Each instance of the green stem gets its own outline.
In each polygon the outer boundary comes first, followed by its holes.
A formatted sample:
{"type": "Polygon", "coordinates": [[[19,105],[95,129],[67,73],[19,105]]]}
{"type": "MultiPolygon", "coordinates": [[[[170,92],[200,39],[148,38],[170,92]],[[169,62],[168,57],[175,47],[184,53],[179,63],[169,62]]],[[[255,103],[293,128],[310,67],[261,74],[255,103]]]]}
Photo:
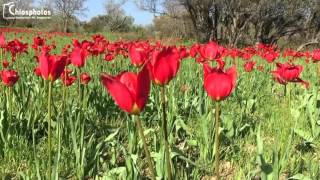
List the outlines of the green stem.
{"type": "Polygon", "coordinates": [[[288,97],[288,101],[289,113],[290,115],[291,101],[291,91],[290,84],[288,84],[286,85],[287,89],[288,93],[287,91],[288,97]]]}
{"type": "MultiPolygon", "coordinates": [[[[63,102],[62,107],[63,114],[66,114],[64,112],[66,111],[64,110],[66,105],[65,106],[66,102],[66,89],[67,87],[64,83],[63,85],[63,97],[62,102],[63,100],[62,104],[63,102]]],[[[67,79],[67,74],[65,70],[64,72],[64,79],[65,83],[67,79]]]]}
{"type": "Polygon", "coordinates": [[[86,92],[87,87],[84,85],[82,85],[82,107],[84,111],[86,107],[85,105],[86,101],[85,96],[86,98],[86,94],[87,90],[86,92]]]}
{"type": "Polygon", "coordinates": [[[78,164],[79,176],[81,178],[83,178],[84,174],[83,156],[84,148],[84,133],[85,119],[83,116],[83,87],[81,84],[81,68],[78,68],[78,82],[79,100],[79,114],[78,114],[80,126],[80,138],[81,136],[80,143],[80,160],[79,158],[80,163],[78,164]]]}
{"type": "Polygon", "coordinates": [[[169,147],[168,138],[167,121],[166,107],[165,96],[165,86],[163,86],[161,87],[162,103],[162,108],[163,114],[162,127],[164,142],[165,149],[166,167],[167,172],[168,180],[171,180],[172,178],[171,166],[170,157],[169,147]]]}
{"type": "Polygon", "coordinates": [[[9,100],[8,98],[9,102],[9,125],[11,125],[12,121],[12,103],[13,99],[12,94],[12,88],[13,87],[9,86],[9,100]]]}
{"type": "Polygon", "coordinates": [[[78,73],[77,71],[78,77],[78,86],[79,100],[79,108],[81,106],[82,98],[81,83],[81,70],[82,69],[78,68],[78,73]]]}
{"type": "MultiPolygon", "coordinates": [[[[81,96],[80,115],[81,128],[81,132],[82,140],[80,146],[81,144],[81,156],[84,151],[85,135],[85,120],[87,119],[85,119],[83,111],[84,111],[84,88],[82,85],[81,90],[81,96]]],[[[81,161],[81,165],[83,166],[83,161],[81,161]]]]}
{"type": "Polygon", "coordinates": [[[318,85],[320,85],[320,64],[318,62],[317,69],[317,75],[318,81],[318,85]]]}
{"type": "Polygon", "coordinates": [[[16,54],[15,59],[16,63],[15,61],[16,67],[16,68],[19,72],[20,68],[20,64],[19,66],[20,61],[17,57],[17,56],[16,54]]]}
{"type": "Polygon", "coordinates": [[[66,87],[67,86],[63,85],[63,91],[62,104],[62,110],[64,113],[65,110],[65,108],[66,104],[65,106],[66,102],[66,87]]]}
{"type": "Polygon", "coordinates": [[[48,179],[51,180],[51,102],[52,86],[52,81],[49,81],[48,96],[48,152],[49,160],[48,164],[49,163],[48,170],[49,174],[48,172],[48,179]]]}
{"type": "Polygon", "coordinates": [[[219,171],[219,129],[220,123],[219,119],[220,111],[219,102],[216,102],[215,115],[215,143],[214,141],[215,145],[215,173],[217,180],[221,179],[220,178],[219,171]]]}
{"type": "Polygon", "coordinates": [[[141,124],[141,121],[138,115],[136,117],[136,125],[138,129],[139,133],[139,134],[143,143],[144,150],[147,158],[149,167],[151,172],[151,176],[152,180],[156,180],[156,176],[155,175],[153,162],[151,158],[150,153],[148,149],[148,147],[146,143],[146,140],[144,135],[143,128],[141,124]]]}
{"type": "Polygon", "coordinates": [[[105,62],[102,58],[102,57],[101,53],[98,57],[97,55],[98,60],[97,61],[100,65],[101,63],[101,72],[104,72],[104,68],[103,67],[106,62],[106,60],[105,62]]]}

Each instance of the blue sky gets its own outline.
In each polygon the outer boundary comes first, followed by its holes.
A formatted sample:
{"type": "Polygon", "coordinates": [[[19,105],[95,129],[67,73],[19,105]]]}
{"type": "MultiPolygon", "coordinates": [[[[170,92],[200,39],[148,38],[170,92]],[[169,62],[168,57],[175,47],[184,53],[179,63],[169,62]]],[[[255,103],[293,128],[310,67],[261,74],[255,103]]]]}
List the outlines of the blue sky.
{"type": "MultiPolygon", "coordinates": [[[[134,23],[136,24],[143,25],[147,25],[152,23],[154,17],[152,13],[145,11],[144,11],[140,9],[135,5],[134,0],[128,0],[122,7],[127,15],[134,17],[135,21],[134,23]]],[[[85,20],[87,21],[91,19],[92,17],[106,13],[105,12],[104,7],[104,3],[107,1],[101,0],[87,0],[85,4],[86,8],[87,6],[87,11],[85,12],[86,16],[87,17],[80,17],[79,16],[80,20],[85,20]]]]}

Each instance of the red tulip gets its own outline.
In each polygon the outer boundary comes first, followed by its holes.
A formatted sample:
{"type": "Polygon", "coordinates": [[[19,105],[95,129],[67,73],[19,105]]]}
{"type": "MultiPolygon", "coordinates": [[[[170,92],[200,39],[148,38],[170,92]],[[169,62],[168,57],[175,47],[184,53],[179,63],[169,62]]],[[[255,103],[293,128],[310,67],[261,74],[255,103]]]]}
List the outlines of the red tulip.
{"type": "Polygon", "coordinates": [[[262,57],[266,60],[267,60],[268,63],[272,63],[273,61],[279,57],[279,53],[275,51],[268,51],[270,52],[266,52],[262,54],[262,57]]]}
{"type": "Polygon", "coordinates": [[[296,58],[303,57],[305,54],[301,52],[290,49],[286,49],[283,53],[282,56],[285,57],[292,57],[296,58]]]}
{"type": "Polygon", "coordinates": [[[76,77],[74,76],[69,76],[65,78],[66,77],[61,76],[62,83],[66,86],[70,86],[76,81],[76,77]]]}
{"type": "Polygon", "coordinates": [[[41,47],[45,45],[45,39],[38,36],[34,38],[33,41],[32,48],[36,50],[37,52],[40,46],[41,47]]]}
{"type": "Polygon", "coordinates": [[[312,53],[312,58],[314,62],[320,61],[320,49],[315,49],[312,53]]]}
{"type": "Polygon", "coordinates": [[[210,42],[200,47],[200,53],[201,57],[208,60],[212,60],[217,59],[221,57],[221,48],[217,43],[213,42],[210,42]]]}
{"type": "Polygon", "coordinates": [[[243,53],[238,49],[230,49],[228,53],[228,55],[232,57],[234,59],[237,57],[242,56],[243,53]]]}
{"type": "Polygon", "coordinates": [[[52,55],[48,54],[46,50],[43,50],[39,58],[39,65],[40,71],[42,76],[45,80],[54,81],[59,78],[63,71],[66,65],[67,57],[65,56],[52,55]]]}
{"type": "Polygon", "coordinates": [[[86,49],[78,48],[80,47],[75,47],[72,52],[71,55],[71,63],[75,66],[80,68],[84,66],[86,57],[87,57],[88,53],[86,49]]]}
{"type": "Polygon", "coordinates": [[[80,76],[81,84],[86,85],[90,82],[91,78],[89,74],[87,73],[82,73],[80,76]]]}
{"type": "Polygon", "coordinates": [[[137,74],[130,72],[125,72],[120,74],[115,77],[107,74],[101,74],[101,80],[103,84],[118,106],[123,110],[128,113],[137,115],[142,111],[147,101],[150,89],[150,81],[148,69],[144,67],[141,71],[137,74]]]}
{"type": "Polygon", "coordinates": [[[41,76],[41,71],[39,67],[35,67],[37,68],[34,68],[34,72],[36,76],[41,76]]]}
{"type": "Polygon", "coordinates": [[[74,83],[77,78],[74,76],[70,76],[70,73],[73,71],[69,69],[65,69],[63,73],[61,75],[61,79],[62,83],[66,86],[70,86],[74,83]]]}
{"type": "Polygon", "coordinates": [[[235,87],[236,86],[236,82],[237,72],[235,67],[230,68],[227,72],[225,72],[221,69],[217,68],[212,68],[208,66],[210,65],[204,64],[204,87],[209,96],[215,101],[219,101],[223,100],[229,96],[235,87]]]}
{"type": "Polygon", "coordinates": [[[129,51],[129,55],[131,62],[134,66],[142,66],[148,58],[149,53],[147,49],[142,45],[144,44],[134,43],[130,46],[129,51]]]}
{"type": "Polygon", "coordinates": [[[148,64],[148,66],[152,79],[156,84],[161,85],[165,85],[169,83],[176,75],[178,71],[180,64],[180,54],[172,48],[171,47],[169,48],[165,48],[160,51],[154,51],[152,57],[153,57],[151,63],[148,64]]]}
{"type": "Polygon", "coordinates": [[[244,60],[251,60],[251,58],[252,58],[254,54],[249,53],[245,52],[246,53],[242,53],[241,56],[244,60]]]}
{"type": "Polygon", "coordinates": [[[4,71],[0,71],[2,72],[0,73],[2,81],[5,86],[12,86],[18,81],[19,77],[18,73],[16,71],[12,70],[2,70],[4,71]]]}
{"type": "Polygon", "coordinates": [[[28,44],[27,43],[23,43],[16,39],[13,40],[7,43],[7,45],[5,46],[7,50],[11,53],[12,57],[12,61],[15,61],[16,59],[17,54],[25,53],[29,53],[27,52],[28,48],[28,44]]]}
{"type": "Polygon", "coordinates": [[[309,58],[311,58],[313,54],[311,52],[307,51],[303,53],[303,56],[308,59],[309,58]]]}
{"type": "Polygon", "coordinates": [[[105,55],[104,60],[107,61],[112,61],[115,57],[116,56],[112,53],[109,53],[105,55]]]}
{"type": "Polygon", "coordinates": [[[187,58],[189,55],[188,51],[187,53],[187,48],[184,46],[180,46],[179,50],[180,58],[181,59],[187,58]]]}
{"type": "Polygon", "coordinates": [[[295,65],[286,63],[286,64],[277,63],[277,70],[271,72],[278,83],[285,85],[289,82],[297,82],[301,83],[307,88],[309,87],[309,83],[304,81],[299,77],[303,69],[303,66],[299,65],[295,65]]]}
{"type": "Polygon", "coordinates": [[[0,48],[3,47],[4,47],[6,42],[5,41],[5,37],[3,33],[0,33],[0,48]]]}
{"type": "Polygon", "coordinates": [[[244,64],[244,68],[246,72],[251,72],[253,69],[256,63],[255,61],[249,61],[244,64]]]}
{"type": "Polygon", "coordinates": [[[298,78],[301,73],[303,69],[304,68],[300,65],[296,65],[286,64],[277,63],[277,71],[275,71],[275,73],[280,75],[282,79],[284,79],[286,81],[292,81],[297,78],[298,78]]]}
{"type": "Polygon", "coordinates": [[[194,58],[196,57],[199,51],[200,47],[200,45],[198,44],[194,44],[190,49],[190,56],[194,58]]]}
{"type": "Polygon", "coordinates": [[[3,60],[2,64],[3,68],[7,68],[9,66],[9,62],[7,60],[3,60]]]}
{"type": "Polygon", "coordinates": [[[45,39],[38,36],[33,39],[33,44],[36,46],[41,46],[45,45],[45,39]]]}
{"type": "Polygon", "coordinates": [[[89,52],[94,56],[98,56],[100,54],[104,53],[106,42],[105,42],[101,40],[95,39],[95,42],[91,44],[89,44],[91,45],[87,47],[89,47],[89,52]]]}

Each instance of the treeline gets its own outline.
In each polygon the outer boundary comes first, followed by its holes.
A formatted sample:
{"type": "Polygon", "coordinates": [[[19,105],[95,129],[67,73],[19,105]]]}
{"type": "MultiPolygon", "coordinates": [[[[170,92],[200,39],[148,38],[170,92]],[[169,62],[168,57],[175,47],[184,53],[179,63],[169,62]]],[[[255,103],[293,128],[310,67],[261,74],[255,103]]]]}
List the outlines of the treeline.
{"type": "Polygon", "coordinates": [[[148,10],[158,15],[154,24],[156,28],[163,36],[170,35],[185,37],[193,37],[202,42],[210,40],[215,40],[230,46],[236,46],[256,43],[256,42],[285,44],[289,42],[298,45],[308,45],[318,43],[320,32],[320,0],[138,0],[138,5],[143,9],[148,10]]]}
{"type": "MultiPolygon", "coordinates": [[[[20,19],[7,20],[0,16],[0,25],[3,26],[26,27],[39,28],[44,28],[50,31],[75,32],[89,32],[93,33],[106,31],[109,32],[138,32],[146,30],[142,27],[134,24],[134,18],[130,16],[127,16],[121,6],[127,1],[106,0],[103,4],[105,9],[105,13],[94,17],[90,20],[88,22],[79,20],[78,16],[85,16],[87,9],[85,6],[85,0],[48,0],[42,2],[36,6],[43,8],[51,9],[54,15],[50,19],[46,20],[29,19],[19,20],[20,19]]],[[[27,0],[25,1],[15,1],[16,8],[20,8],[27,9],[31,8],[35,6],[35,0],[27,0]]],[[[9,2],[8,0],[0,0],[0,3],[3,4],[9,2]]],[[[3,10],[1,7],[0,12],[2,16],[3,10]]]]}
{"type": "MultiPolygon", "coordinates": [[[[94,17],[88,22],[81,22],[76,18],[86,13],[86,8],[84,4],[85,0],[43,0],[40,5],[54,10],[55,14],[50,20],[38,20],[8,21],[0,19],[1,25],[16,26],[23,26],[39,28],[46,28],[51,31],[78,32],[101,32],[105,31],[112,32],[133,32],[141,34],[146,37],[195,39],[200,42],[205,42],[210,40],[214,40],[229,46],[242,46],[259,42],[266,43],[276,43],[280,46],[296,46],[300,49],[306,46],[319,43],[320,29],[320,0],[136,0],[134,1],[139,8],[152,12],[155,17],[153,24],[149,26],[145,27],[135,25],[133,17],[126,15],[122,7],[126,0],[104,0],[105,14],[94,17]]],[[[23,1],[18,1],[18,5],[25,8],[32,5],[33,0],[27,0],[23,1]]],[[[6,0],[0,0],[0,2],[6,2],[6,0]]],[[[0,12],[2,15],[2,8],[0,12]]]]}

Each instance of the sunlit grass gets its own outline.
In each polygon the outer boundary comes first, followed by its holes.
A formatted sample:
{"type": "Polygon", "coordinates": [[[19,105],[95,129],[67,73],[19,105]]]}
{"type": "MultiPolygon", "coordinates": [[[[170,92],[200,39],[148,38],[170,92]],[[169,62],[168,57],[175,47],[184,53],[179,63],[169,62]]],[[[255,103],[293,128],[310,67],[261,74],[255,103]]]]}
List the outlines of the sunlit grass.
{"type": "MultiPolygon", "coordinates": [[[[263,155],[269,166],[275,152],[279,155],[279,159],[285,158],[278,164],[280,177],[288,178],[297,174],[302,174],[312,179],[319,179],[320,173],[319,136],[315,137],[312,143],[308,142],[292,130],[301,129],[309,136],[313,133],[310,124],[312,116],[317,121],[314,131],[320,132],[318,106],[319,97],[312,99],[317,93],[317,89],[316,64],[306,64],[303,59],[296,61],[305,67],[302,77],[311,83],[310,89],[306,90],[299,84],[291,84],[291,106],[289,106],[288,99],[284,94],[283,86],[276,83],[269,72],[272,68],[259,57],[255,57],[259,65],[263,64],[266,68],[264,72],[255,70],[251,73],[243,73],[242,60],[238,66],[239,75],[236,91],[225,101],[221,104],[223,108],[221,118],[222,135],[221,148],[221,176],[227,179],[250,179],[254,177],[260,177],[262,173],[257,162],[258,151],[257,142],[258,127],[261,127],[261,139],[263,143],[263,155]]],[[[127,166],[126,159],[131,158],[134,164],[133,171],[135,177],[139,178],[150,175],[143,152],[142,143],[134,139],[129,116],[119,110],[102,86],[99,77],[101,70],[100,64],[103,64],[102,70],[111,74],[116,74],[124,70],[134,70],[129,61],[121,57],[112,62],[106,62],[98,57],[88,59],[87,64],[81,71],[89,73],[93,79],[88,85],[84,99],[83,117],[86,121],[84,136],[80,132],[80,124],[77,119],[78,106],[77,108],[78,94],[76,84],[67,88],[67,100],[65,109],[61,109],[62,99],[62,86],[60,82],[54,82],[52,115],[53,119],[52,134],[53,160],[53,173],[64,179],[68,178],[76,179],[79,169],[76,158],[79,148],[79,140],[84,137],[84,145],[85,153],[80,156],[84,163],[84,174],[86,178],[125,179],[133,177],[126,170],[127,166]],[[135,149],[136,154],[128,154],[129,147],[135,149]],[[60,122],[60,128],[56,125],[60,122]]],[[[182,61],[177,77],[167,86],[169,139],[172,146],[172,160],[176,179],[194,179],[209,178],[213,176],[212,166],[214,158],[213,145],[213,109],[215,105],[207,96],[203,89],[202,67],[191,58],[182,61]]],[[[30,48],[30,53],[20,56],[17,60],[20,64],[18,71],[21,77],[14,88],[12,132],[6,139],[6,144],[1,139],[0,152],[0,177],[7,178],[27,178],[34,179],[46,177],[47,151],[47,138],[46,105],[47,91],[42,79],[33,75],[33,69],[36,65],[33,52],[30,48]]],[[[163,161],[160,148],[160,132],[159,123],[161,119],[160,98],[160,91],[158,87],[152,86],[150,95],[150,99],[141,117],[151,154],[155,161],[157,175],[161,177],[165,167],[163,161]]],[[[1,84],[0,100],[0,116],[1,132],[5,131],[4,123],[8,117],[6,105],[6,97],[1,84]]],[[[58,54],[65,44],[70,44],[75,37],[59,37],[55,38],[58,54]]],[[[25,34],[18,34],[23,36],[24,40],[31,44],[31,35],[25,34]]],[[[11,40],[15,36],[11,34],[7,37],[11,40]]],[[[113,40],[118,37],[108,37],[113,40]]],[[[75,73],[76,69],[71,67],[75,73]]]]}

